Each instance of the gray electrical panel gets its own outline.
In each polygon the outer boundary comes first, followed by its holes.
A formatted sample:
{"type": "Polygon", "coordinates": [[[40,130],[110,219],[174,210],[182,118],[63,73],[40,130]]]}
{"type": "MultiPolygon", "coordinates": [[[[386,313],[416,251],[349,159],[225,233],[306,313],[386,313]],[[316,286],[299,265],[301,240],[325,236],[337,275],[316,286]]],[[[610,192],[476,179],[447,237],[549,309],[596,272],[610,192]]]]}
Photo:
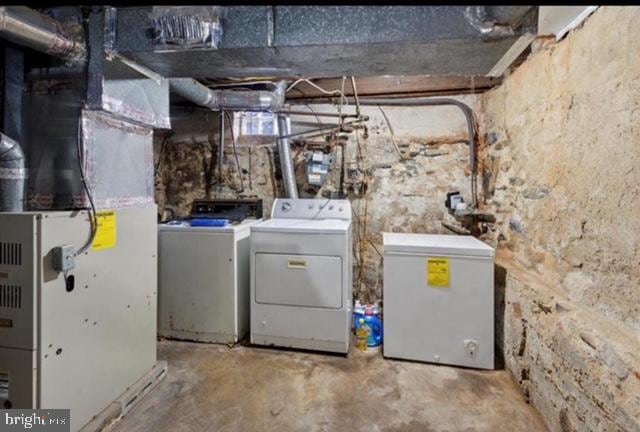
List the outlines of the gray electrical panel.
{"type": "Polygon", "coordinates": [[[101,226],[92,247],[75,258],[75,267],[61,272],[54,268],[54,257],[63,258],[74,249],[79,250],[89,237],[89,219],[86,211],[52,212],[0,213],[0,407],[71,409],[71,431],[77,431],[128,390],[133,384],[152,370],[156,364],[156,320],[157,252],[156,205],[106,211],[101,217],[101,226]]]}

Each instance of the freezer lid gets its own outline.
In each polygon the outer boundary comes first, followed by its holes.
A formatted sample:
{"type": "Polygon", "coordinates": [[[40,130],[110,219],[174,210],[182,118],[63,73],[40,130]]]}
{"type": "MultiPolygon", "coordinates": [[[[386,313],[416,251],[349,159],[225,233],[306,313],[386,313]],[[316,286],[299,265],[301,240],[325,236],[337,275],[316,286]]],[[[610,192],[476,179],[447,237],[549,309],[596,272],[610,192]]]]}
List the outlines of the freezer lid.
{"type": "Polygon", "coordinates": [[[450,235],[417,234],[413,233],[383,233],[383,242],[384,252],[412,253],[442,255],[456,255],[486,257],[493,257],[495,249],[472,236],[450,235]]]}
{"type": "Polygon", "coordinates": [[[289,219],[273,218],[251,226],[251,231],[256,232],[298,233],[327,234],[338,234],[345,233],[349,230],[351,222],[346,220],[332,219],[289,219]]]}

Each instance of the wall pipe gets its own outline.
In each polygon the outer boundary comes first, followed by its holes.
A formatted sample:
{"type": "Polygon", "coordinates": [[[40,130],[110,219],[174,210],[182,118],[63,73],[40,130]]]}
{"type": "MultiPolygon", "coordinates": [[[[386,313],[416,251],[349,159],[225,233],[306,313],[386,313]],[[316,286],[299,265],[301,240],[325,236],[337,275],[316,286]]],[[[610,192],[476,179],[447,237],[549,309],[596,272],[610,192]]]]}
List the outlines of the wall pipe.
{"type": "Polygon", "coordinates": [[[223,180],[224,156],[225,129],[225,112],[221,110],[220,115],[220,131],[219,135],[218,156],[218,181],[221,185],[223,180]]]}
{"type": "Polygon", "coordinates": [[[15,141],[4,134],[0,133],[0,211],[13,212],[22,212],[24,209],[24,193],[26,178],[25,157],[21,146],[15,141]]]}
{"type": "Polygon", "coordinates": [[[84,45],[72,39],[63,29],[62,25],[52,18],[26,6],[1,6],[0,11],[0,36],[17,44],[31,48],[35,50],[67,60],[80,61],[86,57],[86,49],[84,45]]]}
{"type": "Polygon", "coordinates": [[[293,160],[291,153],[291,149],[289,136],[291,135],[291,124],[290,117],[286,115],[278,115],[278,129],[280,137],[277,140],[279,156],[283,182],[285,190],[285,197],[290,198],[298,198],[298,193],[293,160]]]}
{"type": "Polygon", "coordinates": [[[277,111],[284,104],[286,83],[282,82],[277,83],[277,87],[275,91],[252,90],[219,90],[211,89],[191,78],[173,78],[168,80],[171,91],[188,100],[198,105],[217,111],[225,110],[232,111],[277,111]]]}
{"type": "MultiPolygon", "coordinates": [[[[474,209],[477,205],[477,154],[476,131],[472,109],[466,104],[455,99],[447,98],[422,98],[400,99],[364,99],[360,98],[360,105],[379,106],[454,106],[459,108],[464,114],[467,126],[469,138],[468,138],[470,154],[471,185],[472,203],[474,209]]],[[[353,103],[350,99],[349,103],[353,103]]]]}

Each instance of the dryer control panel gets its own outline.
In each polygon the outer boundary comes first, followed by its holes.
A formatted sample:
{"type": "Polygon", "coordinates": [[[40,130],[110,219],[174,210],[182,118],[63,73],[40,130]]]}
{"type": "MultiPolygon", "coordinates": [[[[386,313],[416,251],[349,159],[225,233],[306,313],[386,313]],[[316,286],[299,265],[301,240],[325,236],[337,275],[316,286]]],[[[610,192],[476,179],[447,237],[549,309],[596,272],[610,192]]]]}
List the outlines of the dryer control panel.
{"type": "Polygon", "coordinates": [[[304,219],[338,219],[351,221],[352,217],[350,200],[322,199],[295,199],[279,198],[274,201],[271,214],[271,218],[304,219]]]}

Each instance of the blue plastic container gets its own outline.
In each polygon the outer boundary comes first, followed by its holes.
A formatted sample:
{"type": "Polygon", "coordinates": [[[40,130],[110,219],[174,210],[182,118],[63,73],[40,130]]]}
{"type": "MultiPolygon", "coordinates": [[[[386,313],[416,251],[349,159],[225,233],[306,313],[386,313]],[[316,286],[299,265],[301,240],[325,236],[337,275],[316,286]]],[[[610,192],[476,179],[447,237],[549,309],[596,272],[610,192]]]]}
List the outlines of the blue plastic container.
{"type": "Polygon", "coordinates": [[[371,331],[368,340],[368,347],[377,347],[382,344],[383,332],[382,321],[380,317],[376,315],[365,315],[364,319],[366,324],[370,327],[371,331]]]}
{"type": "Polygon", "coordinates": [[[359,320],[364,318],[365,311],[364,306],[359,303],[359,301],[357,301],[355,307],[354,306],[353,319],[353,325],[354,333],[359,327],[359,320]]]}
{"type": "Polygon", "coordinates": [[[377,347],[381,345],[383,340],[383,326],[379,308],[378,306],[363,306],[357,303],[354,309],[353,318],[354,316],[354,328],[355,332],[360,326],[360,319],[364,319],[366,324],[368,325],[371,330],[368,341],[368,347],[377,347]]]}
{"type": "Polygon", "coordinates": [[[203,218],[193,218],[190,222],[192,227],[226,227],[231,222],[227,219],[203,218]]]}

